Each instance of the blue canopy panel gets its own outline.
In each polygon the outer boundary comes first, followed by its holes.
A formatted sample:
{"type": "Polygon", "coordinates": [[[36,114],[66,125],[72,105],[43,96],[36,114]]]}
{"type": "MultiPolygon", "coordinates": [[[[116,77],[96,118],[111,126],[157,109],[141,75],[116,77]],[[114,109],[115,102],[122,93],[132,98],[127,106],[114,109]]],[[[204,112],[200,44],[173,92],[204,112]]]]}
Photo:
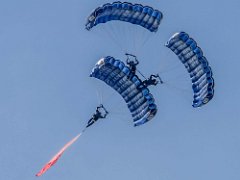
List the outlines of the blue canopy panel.
{"type": "Polygon", "coordinates": [[[114,59],[113,57],[107,56],[107,57],[100,59],[95,66],[91,72],[90,77],[94,77],[103,81],[118,92],[124,99],[128,106],[129,110],[131,113],[133,118],[134,126],[138,126],[143,124],[147,122],[153,118],[157,112],[157,107],[154,99],[148,88],[144,87],[141,80],[135,75],[129,80],[130,70],[122,61],[114,59]]]}
{"type": "Polygon", "coordinates": [[[87,22],[85,26],[87,30],[89,30],[93,27],[101,23],[105,23],[109,21],[116,20],[128,22],[130,23],[139,25],[147,29],[152,32],[156,32],[157,31],[163,16],[163,14],[158,10],[153,9],[153,8],[148,6],[144,6],[140,4],[134,4],[127,2],[122,2],[124,3],[117,1],[119,2],[107,3],[95,9],[90,15],[87,19],[87,22]]]}
{"type": "Polygon", "coordinates": [[[175,34],[168,40],[168,41],[165,45],[173,51],[178,57],[184,65],[188,72],[189,72],[192,82],[192,87],[194,95],[193,98],[194,98],[193,103],[193,107],[200,107],[205,104],[209,102],[213,97],[214,93],[214,80],[212,76],[212,71],[209,65],[207,60],[203,55],[203,53],[200,47],[198,47],[196,41],[191,38],[190,38],[188,34],[184,32],[180,32],[175,34]]]}

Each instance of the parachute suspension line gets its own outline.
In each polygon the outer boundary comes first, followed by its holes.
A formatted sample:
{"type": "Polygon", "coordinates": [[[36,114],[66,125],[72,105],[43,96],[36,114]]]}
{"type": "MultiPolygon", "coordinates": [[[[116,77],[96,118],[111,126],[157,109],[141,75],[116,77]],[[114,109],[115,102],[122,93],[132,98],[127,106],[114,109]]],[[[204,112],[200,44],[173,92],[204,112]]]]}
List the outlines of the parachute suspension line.
{"type": "Polygon", "coordinates": [[[145,79],[148,79],[140,72],[137,68],[137,72],[145,79]]]}
{"type": "MultiPolygon", "coordinates": [[[[174,71],[175,72],[178,70],[182,69],[184,67],[182,67],[183,65],[178,61],[174,61],[174,62],[170,64],[162,63],[166,66],[163,66],[159,68],[159,73],[157,74],[163,74],[161,75],[168,74],[174,71]],[[172,64],[174,65],[171,65],[172,64]],[[161,69],[163,70],[160,70],[161,69]]],[[[181,82],[186,82],[186,79],[184,78],[186,74],[184,73],[186,72],[182,72],[177,74],[175,73],[174,72],[174,76],[172,76],[169,78],[164,79],[164,82],[171,83],[169,82],[174,82],[176,79],[178,83],[181,82]]],[[[168,58],[166,59],[170,59],[172,58],[168,58]]]]}
{"type": "Polygon", "coordinates": [[[188,88],[186,89],[180,88],[176,86],[171,83],[167,82],[164,82],[165,85],[169,87],[179,91],[183,93],[185,93],[188,92],[186,93],[193,92],[188,88]]]}
{"type": "MultiPolygon", "coordinates": [[[[185,75],[184,73],[177,75],[173,77],[166,80],[168,82],[172,82],[176,80],[179,82],[186,82],[185,77],[184,79],[185,75]]],[[[189,82],[190,82],[190,81],[189,80],[189,82]]]]}
{"type": "Polygon", "coordinates": [[[106,29],[105,34],[106,32],[107,36],[111,37],[109,38],[112,39],[113,42],[119,47],[121,51],[123,51],[123,47],[121,43],[120,44],[117,38],[114,38],[119,36],[116,36],[112,25],[110,22],[109,28],[111,29],[110,31],[108,28],[104,28],[106,29]]]}
{"type": "Polygon", "coordinates": [[[105,104],[110,102],[110,101],[114,99],[113,97],[115,92],[113,91],[112,93],[108,94],[106,98],[103,98],[103,97],[102,95],[102,99],[102,103],[100,104],[105,104]],[[105,100],[103,102],[103,99],[105,100]]]}
{"type": "MultiPolygon", "coordinates": [[[[132,24],[131,25],[131,36],[133,36],[129,38],[132,38],[132,45],[133,53],[137,55],[137,45],[138,43],[137,42],[139,38],[138,39],[139,34],[138,29],[139,27],[132,24]]],[[[142,28],[143,27],[139,28],[142,29],[142,28]]]]}
{"type": "Polygon", "coordinates": [[[123,37],[122,30],[120,32],[119,29],[123,27],[119,26],[119,23],[112,21],[114,22],[111,22],[109,23],[110,29],[112,33],[112,34],[115,38],[118,43],[121,47],[122,52],[123,51],[126,49],[124,49],[125,47],[121,40],[122,40],[121,38],[123,37]]]}
{"type": "Polygon", "coordinates": [[[176,60],[174,56],[172,59],[172,55],[173,56],[171,51],[168,51],[166,54],[166,58],[165,60],[166,62],[162,64],[166,65],[161,68],[163,70],[160,72],[165,73],[166,73],[174,71],[180,68],[183,69],[184,69],[184,67],[182,63],[177,59],[176,60]]]}
{"type": "Polygon", "coordinates": [[[130,37],[130,33],[132,36],[131,25],[132,24],[127,24],[126,22],[126,27],[124,23],[125,29],[124,27],[125,35],[126,37],[124,39],[125,43],[124,41],[125,46],[127,49],[126,48],[126,52],[127,50],[128,49],[132,54],[133,48],[132,49],[133,45],[132,47],[133,37],[130,37]],[[126,47],[127,45],[128,47],[126,47]]]}
{"type": "Polygon", "coordinates": [[[123,103],[124,104],[118,103],[117,105],[113,106],[111,105],[114,104],[110,102],[113,100],[114,100],[114,94],[115,92],[110,93],[112,94],[108,94],[107,98],[103,99],[105,100],[100,103],[101,104],[105,104],[103,105],[108,104],[109,104],[109,105],[111,108],[109,112],[111,112],[111,114],[115,114],[119,115],[124,114],[123,112],[123,108],[127,106],[123,103]]]}
{"type": "Polygon", "coordinates": [[[122,123],[123,121],[126,122],[126,119],[129,119],[129,117],[128,113],[122,112],[118,111],[120,112],[111,111],[111,115],[115,118],[118,118],[122,123]]]}
{"type": "Polygon", "coordinates": [[[134,38],[134,54],[138,55],[138,51],[139,47],[142,37],[141,36],[142,28],[140,27],[139,29],[138,25],[134,30],[133,36],[134,38]]]}
{"type": "Polygon", "coordinates": [[[111,114],[120,115],[124,115],[124,114],[123,110],[121,110],[123,107],[118,108],[120,107],[116,108],[115,107],[112,111],[111,109],[111,114]]]}
{"type": "Polygon", "coordinates": [[[165,84],[164,82],[165,87],[166,87],[175,91],[176,92],[178,92],[183,98],[184,99],[188,102],[190,101],[191,103],[192,97],[192,91],[189,89],[183,89],[176,86],[171,83],[166,82],[165,84]]]}
{"type": "MultiPolygon", "coordinates": [[[[123,42],[124,50],[124,52],[126,52],[130,49],[131,45],[131,38],[133,37],[130,37],[130,29],[129,26],[131,25],[124,22],[119,22],[119,26],[121,27],[119,27],[122,39],[119,40],[122,42],[123,42]]],[[[120,39],[120,36],[119,37],[120,39]]]]}
{"type": "Polygon", "coordinates": [[[121,50],[123,49],[122,45],[119,42],[115,37],[118,37],[114,35],[114,31],[108,30],[110,29],[109,25],[107,28],[105,25],[103,25],[99,28],[95,28],[92,30],[88,32],[90,33],[97,38],[98,38],[103,42],[107,41],[105,40],[109,38],[113,44],[115,44],[117,47],[118,48],[121,50]]]}
{"type": "Polygon", "coordinates": [[[112,111],[110,111],[113,116],[118,117],[121,121],[125,121],[125,119],[129,118],[129,117],[128,113],[124,112],[124,108],[126,108],[126,105],[125,104],[121,105],[120,106],[120,102],[118,106],[114,106],[111,110],[112,111]]]}
{"type": "Polygon", "coordinates": [[[157,71],[159,74],[166,72],[167,72],[167,69],[169,69],[169,61],[165,61],[167,60],[165,59],[172,60],[170,57],[170,53],[168,51],[166,54],[166,57],[163,57],[163,61],[161,58],[160,62],[161,60],[160,64],[162,65],[159,65],[159,67],[157,71]]]}
{"type": "Polygon", "coordinates": [[[136,33],[137,38],[135,39],[137,39],[136,44],[136,53],[138,53],[139,49],[139,48],[141,45],[143,40],[144,30],[143,28],[135,27],[138,29],[138,33],[136,33]]]}
{"type": "MultiPolygon", "coordinates": [[[[101,92],[103,91],[96,90],[97,95],[98,99],[98,103],[101,104],[110,104],[111,106],[111,101],[115,99],[113,98],[115,94],[115,93],[114,91],[107,95],[108,96],[103,96],[105,95],[101,92]]],[[[117,108],[116,109],[120,108],[117,106],[113,106],[116,107],[113,109],[117,108]]],[[[122,108],[125,107],[125,103],[124,105],[123,103],[122,108]]],[[[111,111],[112,113],[112,110],[111,111]]]]}
{"type": "Polygon", "coordinates": [[[133,38],[132,27],[131,29],[132,25],[133,24],[124,23],[125,25],[123,26],[124,30],[124,34],[125,38],[124,39],[125,43],[124,41],[125,52],[130,51],[132,52],[133,50],[133,44],[132,46],[133,42],[133,38]]]}
{"type": "MultiPolygon", "coordinates": [[[[169,78],[164,79],[164,85],[166,85],[166,86],[171,88],[172,89],[179,91],[182,93],[192,92],[191,91],[191,89],[187,88],[186,89],[180,88],[180,86],[182,87],[184,83],[184,87],[189,87],[191,86],[191,82],[189,80],[189,84],[187,84],[186,74],[183,72],[178,75],[175,75],[169,78]]],[[[176,66],[175,66],[170,69],[167,70],[169,71],[165,71],[158,73],[161,74],[167,74],[167,72],[169,72],[173,71],[178,67],[180,66],[178,65],[176,66]]]]}
{"type": "Polygon", "coordinates": [[[129,48],[129,31],[127,30],[127,26],[128,24],[124,22],[118,22],[116,27],[115,28],[119,29],[115,32],[119,32],[120,33],[116,35],[121,43],[123,48],[121,49],[123,49],[123,53],[127,51],[129,48]]]}
{"type": "Polygon", "coordinates": [[[133,50],[134,52],[132,53],[136,54],[137,52],[137,33],[138,35],[136,28],[130,28],[132,29],[133,41],[133,50]]]}
{"type": "Polygon", "coordinates": [[[119,104],[113,107],[112,106],[111,113],[116,114],[120,114],[118,115],[124,114],[124,110],[122,109],[126,108],[126,104],[122,103],[124,104],[120,104],[119,102],[119,104]]]}
{"type": "Polygon", "coordinates": [[[101,41],[104,40],[104,37],[102,37],[106,35],[104,34],[100,35],[102,34],[99,32],[99,29],[94,29],[90,31],[89,32],[92,38],[93,36],[95,41],[97,39],[101,41]]]}
{"type": "Polygon", "coordinates": [[[171,54],[173,54],[169,51],[164,54],[166,54],[165,57],[161,58],[164,60],[160,60],[163,62],[159,63],[162,65],[160,67],[159,65],[158,72],[161,73],[165,73],[172,69],[173,68],[175,68],[175,66],[179,66],[180,65],[175,63],[178,62],[173,58],[171,58],[171,54]]]}
{"type": "Polygon", "coordinates": [[[100,94],[100,91],[96,89],[97,96],[98,100],[98,104],[102,104],[103,102],[103,96],[101,92],[100,94]]]}
{"type": "Polygon", "coordinates": [[[105,93],[104,95],[104,92],[102,88],[102,86],[98,85],[100,86],[96,86],[96,92],[99,105],[100,104],[105,104],[112,100],[113,99],[115,99],[111,97],[113,97],[115,92],[113,91],[112,91],[106,95],[105,93]]]}
{"type": "MultiPolygon", "coordinates": [[[[160,71],[158,72],[162,74],[171,72],[179,68],[181,68],[179,67],[183,65],[180,64],[176,64],[173,66],[167,66],[169,67],[165,66],[165,68],[161,68],[164,70],[158,70],[160,71]]],[[[160,68],[159,67],[159,69],[160,69],[160,68]]]]}
{"type": "Polygon", "coordinates": [[[142,40],[140,44],[139,42],[139,46],[141,46],[138,48],[143,47],[150,38],[152,33],[150,33],[144,29],[142,29],[143,33],[141,37],[142,37],[142,40]]]}
{"type": "Polygon", "coordinates": [[[138,38],[137,38],[139,42],[136,44],[136,53],[140,53],[138,52],[142,50],[140,49],[143,48],[146,43],[153,37],[153,32],[151,33],[149,32],[145,29],[141,28],[142,33],[139,33],[142,35],[138,38]]]}

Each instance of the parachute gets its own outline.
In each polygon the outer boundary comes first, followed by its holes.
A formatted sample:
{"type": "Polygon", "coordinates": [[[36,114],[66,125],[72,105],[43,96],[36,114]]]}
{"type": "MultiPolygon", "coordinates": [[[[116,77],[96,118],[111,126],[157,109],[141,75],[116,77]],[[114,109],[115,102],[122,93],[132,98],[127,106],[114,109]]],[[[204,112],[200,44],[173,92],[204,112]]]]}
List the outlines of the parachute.
{"type": "Polygon", "coordinates": [[[129,68],[120,60],[117,60],[112,57],[108,56],[107,57],[100,59],[95,66],[91,72],[90,77],[93,77],[103,81],[118,92],[124,99],[128,106],[129,110],[131,113],[133,118],[134,126],[138,126],[144,124],[150,120],[156,115],[157,111],[157,107],[154,102],[155,101],[152,95],[149,91],[149,89],[144,86],[141,81],[136,75],[132,75],[129,68]],[[131,79],[128,77],[132,77],[131,79]]]}
{"type": "Polygon", "coordinates": [[[96,112],[93,116],[88,122],[85,128],[76,136],[72,139],[60,149],[60,151],[51,158],[43,167],[35,176],[39,177],[40,176],[41,176],[49,169],[54,165],[57,163],[57,162],[68,148],[79,139],[79,138],[86,130],[88,128],[94,124],[99,118],[106,118],[108,112],[105,107],[101,104],[97,107],[96,112]],[[103,116],[102,113],[100,111],[100,109],[103,109],[105,114],[103,116]]]}
{"type": "Polygon", "coordinates": [[[171,37],[165,45],[165,46],[169,48],[177,55],[180,60],[184,65],[190,75],[191,81],[192,81],[193,97],[194,98],[192,106],[195,107],[200,107],[205,104],[206,104],[213,98],[214,94],[214,80],[212,76],[212,71],[209,65],[207,60],[203,55],[203,53],[200,47],[198,47],[196,41],[191,38],[190,38],[188,34],[184,32],[178,32],[171,37]]]}
{"type": "Polygon", "coordinates": [[[134,4],[127,2],[115,2],[111,3],[107,3],[95,9],[90,15],[87,19],[87,24],[86,22],[85,29],[90,30],[95,26],[101,23],[105,23],[109,21],[116,20],[123,21],[142,26],[151,32],[155,32],[157,31],[163,16],[161,12],[149,6],[144,6],[140,4],[134,4]]]}

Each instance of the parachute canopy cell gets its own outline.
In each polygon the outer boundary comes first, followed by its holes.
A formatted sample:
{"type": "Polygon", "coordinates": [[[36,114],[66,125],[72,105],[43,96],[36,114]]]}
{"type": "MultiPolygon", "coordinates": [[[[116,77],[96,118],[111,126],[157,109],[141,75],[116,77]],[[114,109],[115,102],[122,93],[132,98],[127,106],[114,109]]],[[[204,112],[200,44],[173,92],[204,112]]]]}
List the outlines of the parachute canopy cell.
{"type": "Polygon", "coordinates": [[[105,23],[110,21],[115,20],[123,21],[142,26],[152,32],[156,32],[157,31],[163,16],[163,14],[158,10],[152,8],[152,7],[148,6],[144,6],[140,4],[134,4],[127,2],[114,2],[112,3],[107,3],[95,9],[90,15],[87,19],[87,22],[85,26],[87,30],[89,30],[93,27],[101,23],[105,23]]]}
{"type": "Polygon", "coordinates": [[[134,126],[138,126],[143,124],[147,122],[153,118],[157,112],[157,107],[154,102],[155,102],[153,97],[148,88],[144,87],[141,80],[134,74],[130,80],[129,78],[131,74],[130,69],[120,60],[114,59],[113,57],[107,56],[107,57],[100,59],[95,66],[92,71],[90,75],[91,76],[103,81],[118,92],[124,99],[127,104],[128,108],[131,113],[133,118],[134,126]]]}
{"type": "Polygon", "coordinates": [[[174,34],[168,41],[165,45],[173,51],[184,65],[190,75],[190,76],[192,83],[192,87],[194,95],[193,98],[194,98],[192,107],[200,107],[205,104],[206,104],[213,98],[214,92],[214,80],[212,76],[212,71],[209,65],[207,60],[203,55],[203,53],[200,47],[198,47],[196,41],[191,38],[190,38],[188,34],[184,32],[181,32],[174,34]]]}

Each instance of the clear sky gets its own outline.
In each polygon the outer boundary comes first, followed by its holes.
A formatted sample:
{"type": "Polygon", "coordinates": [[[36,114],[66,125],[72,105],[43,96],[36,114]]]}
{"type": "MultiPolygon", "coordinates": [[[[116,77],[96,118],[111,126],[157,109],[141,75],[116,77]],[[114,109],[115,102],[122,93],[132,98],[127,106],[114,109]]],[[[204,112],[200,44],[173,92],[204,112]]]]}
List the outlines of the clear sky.
{"type": "MultiPolygon", "coordinates": [[[[97,123],[91,128],[69,149],[65,153],[55,166],[40,178],[46,180],[74,180],[78,179],[91,180],[193,180],[240,180],[240,115],[239,102],[240,98],[239,71],[240,63],[239,42],[240,22],[239,0],[223,0],[219,1],[207,0],[198,1],[194,0],[152,0],[132,1],[130,2],[153,6],[163,12],[164,17],[158,33],[152,35],[136,54],[140,61],[139,69],[147,76],[152,73],[161,72],[164,80],[170,79],[168,84],[150,88],[156,100],[159,110],[157,116],[153,120],[141,127],[134,128],[132,122],[130,114],[122,98],[109,87],[100,81],[89,77],[92,68],[100,57],[109,55],[125,60],[124,52],[117,44],[116,40],[107,35],[103,25],[90,33],[83,28],[87,17],[93,9],[109,1],[98,0],[34,0],[1,0],[0,5],[0,122],[0,180],[32,180],[40,169],[63,145],[81,131],[101,100],[106,106],[110,113],[107,119],[97,123]],[[184,31],[190,34],[198,43],[203,50],[213,70],[215,82],[215,95],[212,101],[204,107],[197,109],[191,107],[192,98],[190,80],[184,67],[179,63],[177,57],[163,45],[172,34],[179,31],[184,31]]],[[[127,32],[114,36],[122,41],[127,35],[126,48],[132,38],[127,32]]]]}

